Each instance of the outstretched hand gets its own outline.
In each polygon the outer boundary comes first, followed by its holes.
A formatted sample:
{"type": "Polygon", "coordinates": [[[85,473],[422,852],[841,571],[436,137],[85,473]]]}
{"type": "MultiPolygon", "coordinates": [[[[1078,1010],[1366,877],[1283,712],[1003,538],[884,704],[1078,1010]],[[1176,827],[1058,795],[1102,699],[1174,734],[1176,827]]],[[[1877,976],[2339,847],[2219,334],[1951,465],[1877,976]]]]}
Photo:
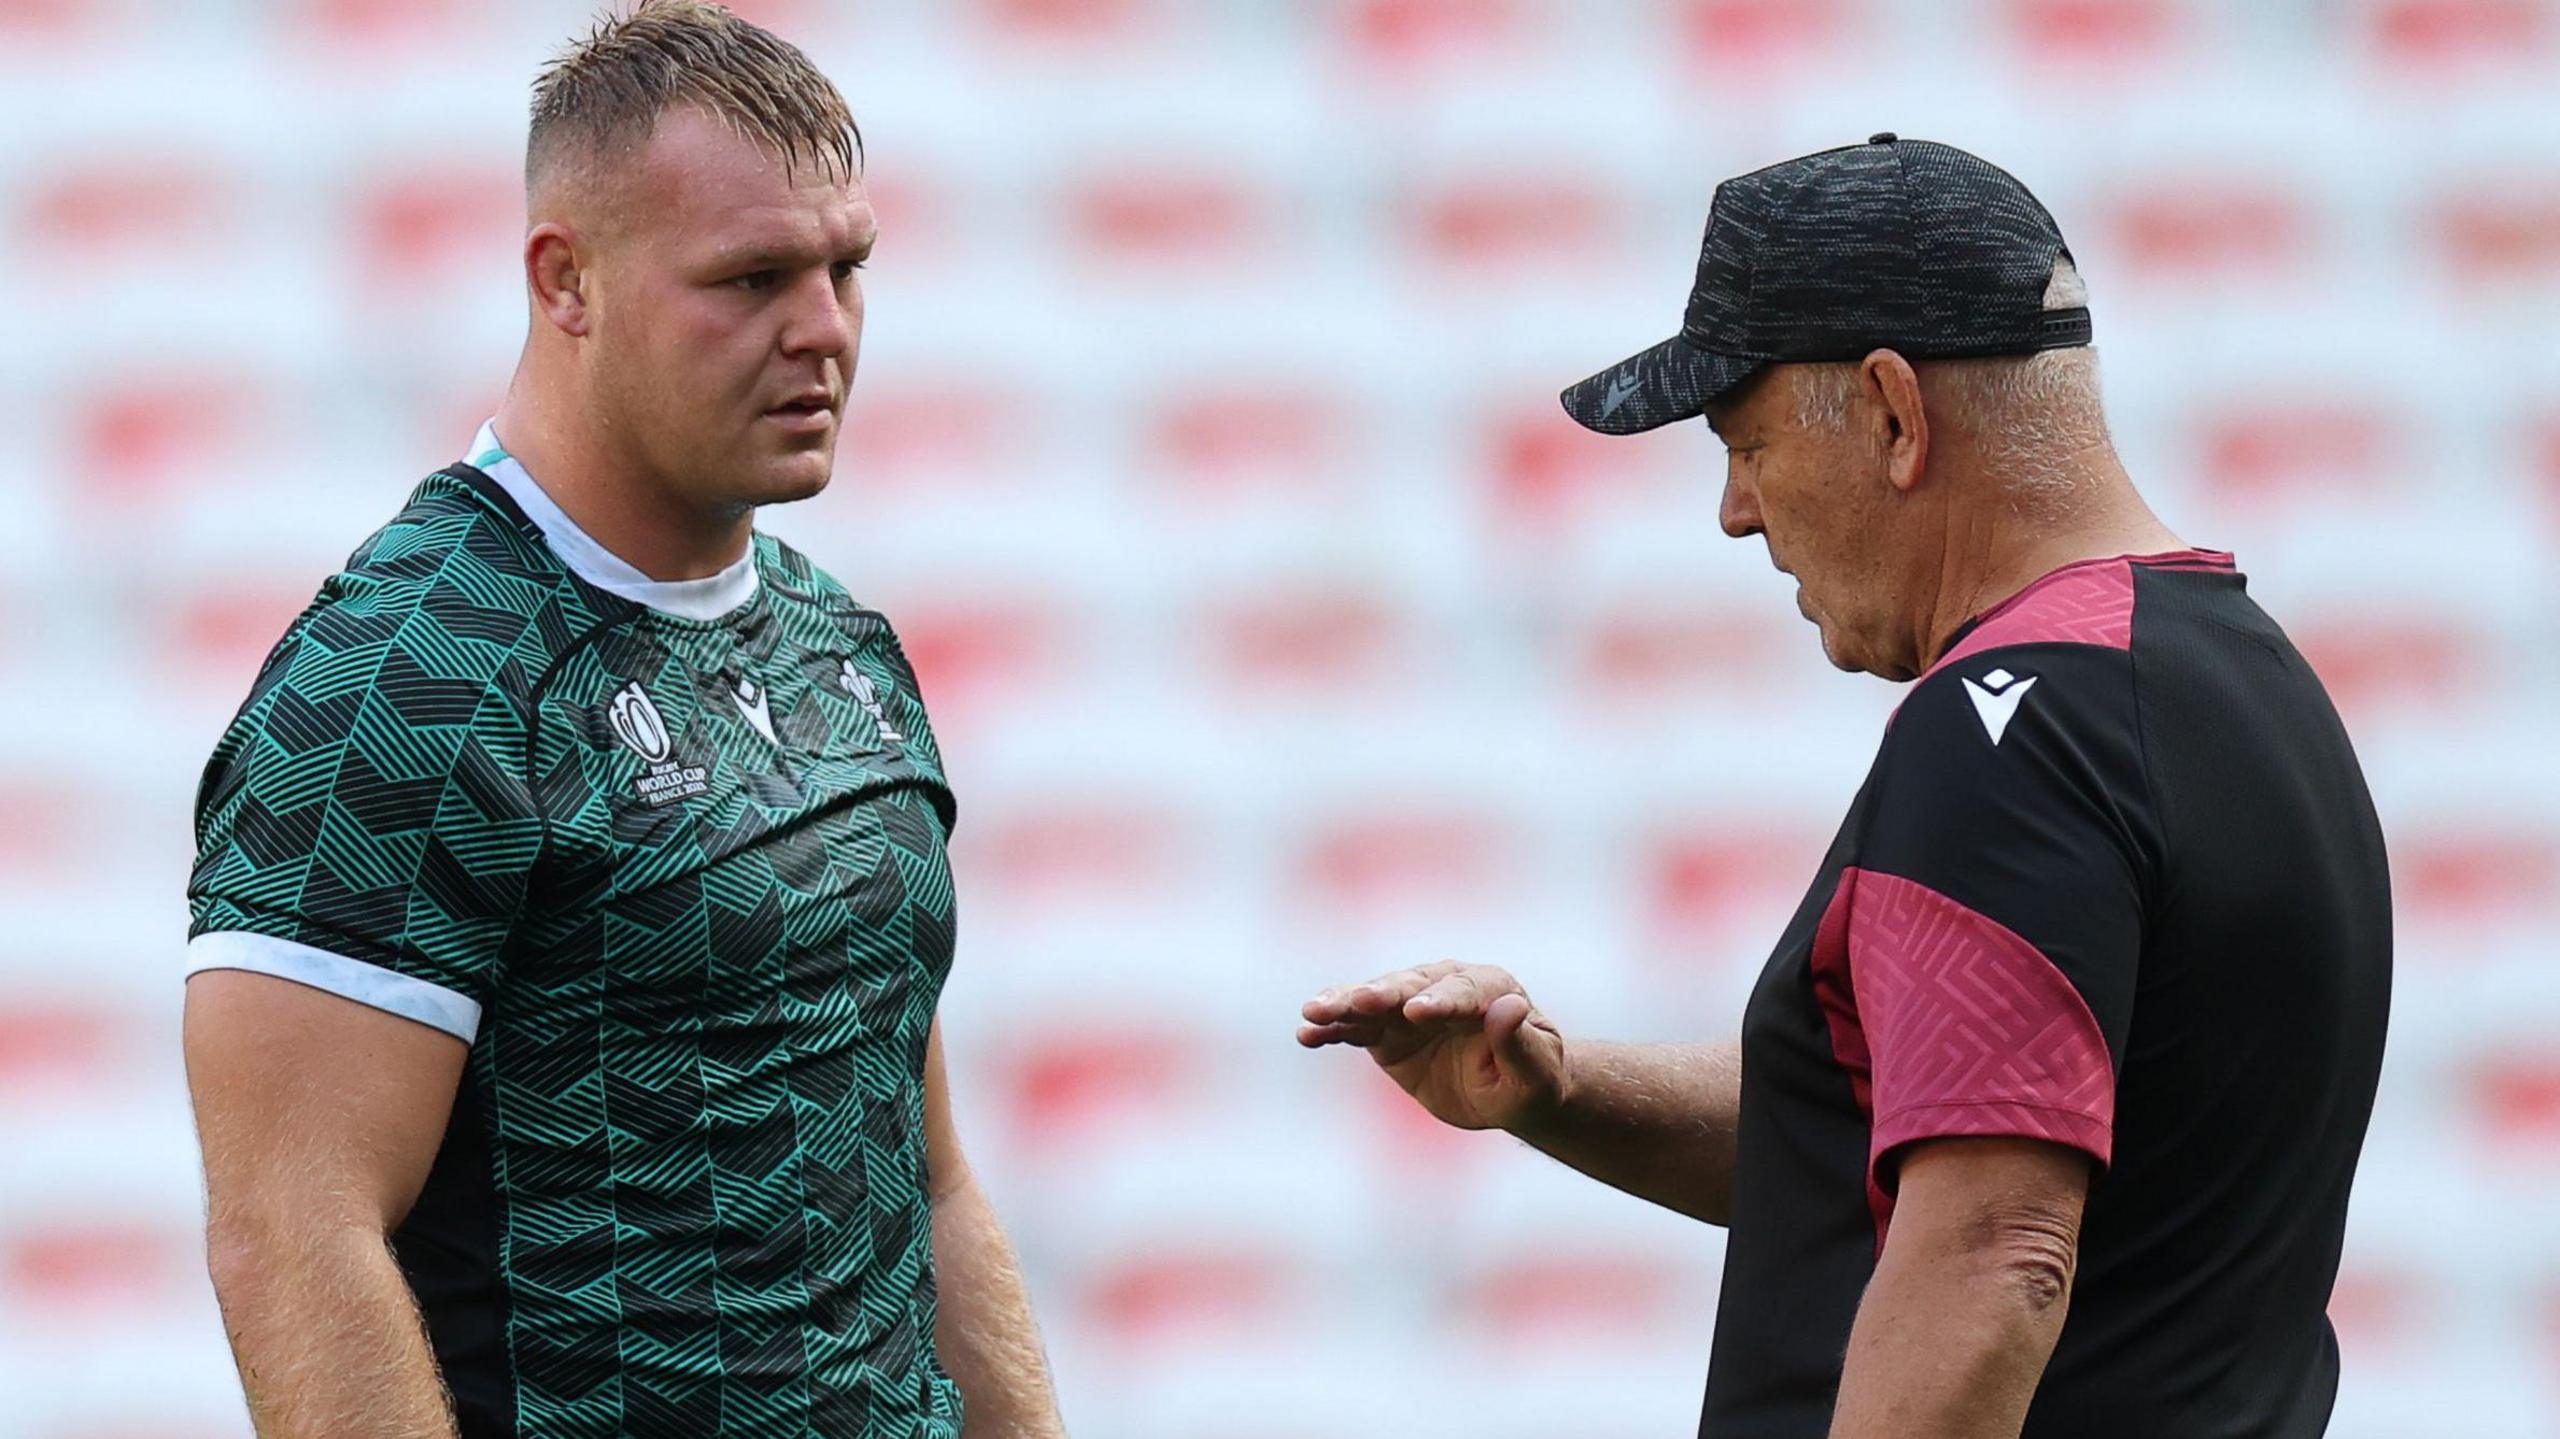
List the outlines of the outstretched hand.
{"type": "Polygon", "coordinates": [[[1394,972],[1360,984],[1328,988],[1306,1003],[1297,1040],[1310,1049],[1341,1043],[1367,1049],[1375,1062],[1437,1119],[1462,1129],[1518,1129],[1551,1119],[1564,1103],[1568,1080],[1562,1035],[1534,1006],[1516,979],[1500,967],[1443,962],[1394,972]]]}

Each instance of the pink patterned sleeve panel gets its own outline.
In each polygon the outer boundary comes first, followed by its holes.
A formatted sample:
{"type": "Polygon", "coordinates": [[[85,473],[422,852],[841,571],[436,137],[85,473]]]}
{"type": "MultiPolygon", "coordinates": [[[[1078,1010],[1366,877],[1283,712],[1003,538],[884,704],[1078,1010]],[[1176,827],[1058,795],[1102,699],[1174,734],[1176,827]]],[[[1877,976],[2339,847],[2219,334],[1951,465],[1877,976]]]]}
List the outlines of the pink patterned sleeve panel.
{"type": "Polygon", "coordinates": [[[2053,962],[2009,928],[1922,884],[1890,874],[1850,869],[1844,875],[1816,938],[1813,961],[1816,989],[1831,1028],[1833,1047],[1871,1118],[1869,1194],[1881,1225],[1891,1212],[1891,1152],[1917,1140],[1960,1136],[2020,1137],[2056,1142],[2084,1151],[2103,1166],[2112,1160],[2115,1078],[2107,1041],[2087,1001],[2053,962]]]}
{"type": "Polygon", "coordinates": [[[2107,1044],[2086,1001],[2055,964],[2009,929],[1917,883],[1886,874],[1857,874],[1848,936],[1853,980],[1875,1055],[1872,1162],[1914,1140],[1963,1135],[1995,1135],[2050,1140],[2084,1150],[2103,1165],[2111,1159],[2115,1084],[2107,1044]]]}

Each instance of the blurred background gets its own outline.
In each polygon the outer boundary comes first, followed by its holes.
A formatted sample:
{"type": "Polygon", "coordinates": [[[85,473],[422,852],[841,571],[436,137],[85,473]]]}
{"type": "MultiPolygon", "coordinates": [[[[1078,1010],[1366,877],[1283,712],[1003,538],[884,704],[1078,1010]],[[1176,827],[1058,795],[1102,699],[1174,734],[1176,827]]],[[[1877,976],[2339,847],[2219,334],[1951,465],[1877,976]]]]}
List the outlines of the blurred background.
{"type": "MultiPolygon", "coordinates": [[[[2347,1358],[2340,1439],[2560,1437],[2560,732],[2560,6],[2545,0],[917,0],[741,5],[808,49],[854,102],[882,224],[863,360],[834,489],[764,520],[900,624],[960,786],[961,959],[946,1007],[964,1133],[1026,1257],[1073,1429],[1087,1439],[1684,1435],[1696,1422],[1722,1238],[1574,1177],[1504,1138],[1435,1131],[1356,1053],[1295,1048],[1295,1006],[1322,983],[1451,955],[1512,966],[1570,1035],[1723,1037],[1867,764],[1896,688],[1831,672],[1762,551],[1717,533],[1721,451],[1701,425],[1612,442],[1571,428],[1554,390],[1674,330],[1717,179],[1882,129],[1969,146],[2020,174],[2058,216],[2090,283],[2118,441],[2153,504],[2192,542],[2230,550],[2330,684],[2358,742],[2392,841],[2401,947],[2391,1046],[2334,1310],[2347,1358]]],[[[248,1432],[200,1258],[195,1158],[175,1043],[195,777],[266,648],[327,573],[492,411],[523,334],[518,170],[528,81],[589,8],[562,0],[0,0],[0,564],[0,966],[0,1437],[202,1439],[248,1432]]]]}

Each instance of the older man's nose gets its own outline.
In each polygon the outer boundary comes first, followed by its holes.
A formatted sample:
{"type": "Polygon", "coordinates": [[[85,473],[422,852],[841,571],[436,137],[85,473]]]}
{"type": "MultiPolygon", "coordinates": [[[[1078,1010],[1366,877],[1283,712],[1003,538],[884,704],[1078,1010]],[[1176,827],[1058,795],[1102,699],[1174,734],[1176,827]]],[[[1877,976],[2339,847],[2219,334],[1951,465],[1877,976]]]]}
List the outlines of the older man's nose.
{"type": "Polygon", "coordinates": [[[1755,495],[1750,494],[1746,486],[1729,479],[1722,492],[1719,510],[1721,528],[1731,537],[1739,539],[1760,533],[1762,526],[1755,495]]]}

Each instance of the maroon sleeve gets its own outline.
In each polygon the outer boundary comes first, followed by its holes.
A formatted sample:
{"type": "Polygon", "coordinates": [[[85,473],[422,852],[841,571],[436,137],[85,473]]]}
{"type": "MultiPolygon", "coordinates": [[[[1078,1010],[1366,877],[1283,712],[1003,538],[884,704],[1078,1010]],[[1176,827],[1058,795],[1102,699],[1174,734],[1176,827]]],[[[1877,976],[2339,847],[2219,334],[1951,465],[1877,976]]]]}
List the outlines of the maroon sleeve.
{"type": "Polygon", "coordinates": [[[1816,937],[1812,967],[1835,1047],[1871,1117],[1870,1196],[1881,1219],[1891,1206],[1897,1150],[1917,1141],[1962,1135],[2028,1138],[2070,1146],[2103,1165],[2112,1161],[2115,1089],[2132,1013],[2156,834],[2141,761],[2127,653],[2111,646],[2064,642],[2001,647],[1971,655],[1921,681],[1897,714],[1869,783],[1855,865],[1842,878],[1816,937]]]}

